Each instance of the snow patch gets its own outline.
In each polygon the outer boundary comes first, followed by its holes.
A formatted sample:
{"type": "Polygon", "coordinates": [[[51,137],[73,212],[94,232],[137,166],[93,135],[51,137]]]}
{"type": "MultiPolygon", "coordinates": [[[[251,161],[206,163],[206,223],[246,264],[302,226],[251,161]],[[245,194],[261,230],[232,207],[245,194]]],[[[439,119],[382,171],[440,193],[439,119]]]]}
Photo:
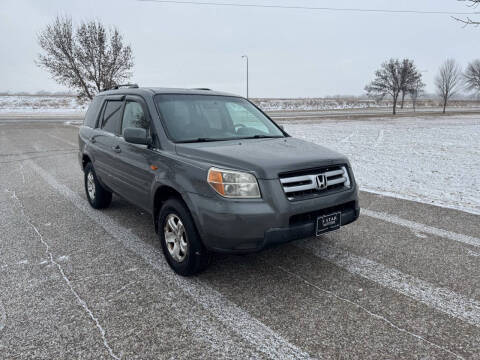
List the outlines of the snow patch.
{"type": "Polygon", "coordinates": [[[393,224],[409,228],[411,230],[418,233],[425,233],[445,238],[450,240],[455,241],[469,245],[473,246],[480,247],[480,238],[475,237],[457,233],[411,221],[400,217],[382,212],[379,212],[364,208],[361,210],[361,214],[367,216],[383,221],[392,223],[393,224]]]}
{"type": "Polygon", "coordinates": [[[309,111],[332,110],[361,109],[386,107],[390,105],[390,102],[386,101],[382,102],[377,102],[373,100],[350,98],[301,98],[297,99],[252,99],[263,111],[309,111]]]}
{"type": "Polygon", "coordinates": [[[86,111],[88,104],[79,104],[75,96],[63,96],[59,95],[45,96],[37,95],[39,96],[31,95],[0,95],[0,113],[27,113],[38,112],[61,113],[77,113],[86,111]]]}
{"type": "Polygon", "coordinates": [[[305,240],[295,244],[296,246],[310,251],[313,255],[326,260],[342,268],[351,273],[365,278],[390,289],[421,302],[433,308],[477,327],[480,327],[480,301],[457,293],[443,287],[438,287],[433,284],[423,280],[363,257],[358,256],[344,250],[326,245],[318,242],[305,240]]]}
{"type": "Polygon", "coordinates": [[[470,256],[476,257],[480,257],[480,253],[475,252],[469,249],[467,249],[467,254],[470,256]]]}
{"type": "Polygon", "coordinates": [[[416,232],[414,231],[415,236],[418,238],[424,239],[429,237],[428,236],[419,232],[416,232]]]}

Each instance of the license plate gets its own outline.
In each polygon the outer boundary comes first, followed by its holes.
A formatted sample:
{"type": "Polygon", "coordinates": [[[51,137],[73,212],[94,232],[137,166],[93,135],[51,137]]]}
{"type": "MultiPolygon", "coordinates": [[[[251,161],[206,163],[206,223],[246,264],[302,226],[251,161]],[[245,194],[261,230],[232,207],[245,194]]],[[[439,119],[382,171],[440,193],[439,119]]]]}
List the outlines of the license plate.
{"type": "Polygon", "coordinates": [[[335,230],[339,228],[341,223],[341,212],[337,212],[332,214],[321,216],[317,218],[316,235],[318,236],[324,233],[335,230]]]}

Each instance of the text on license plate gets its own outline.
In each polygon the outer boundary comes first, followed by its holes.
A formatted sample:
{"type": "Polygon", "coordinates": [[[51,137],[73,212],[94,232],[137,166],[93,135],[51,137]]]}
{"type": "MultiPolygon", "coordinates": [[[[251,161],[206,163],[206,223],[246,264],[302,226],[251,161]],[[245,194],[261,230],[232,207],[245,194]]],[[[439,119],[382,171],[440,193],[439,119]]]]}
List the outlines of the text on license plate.
{"type": "Polygon", "coordinates": [[[340,227],[341,221],[341,212],[340,212],[335,213],[321,216],[317,218],[316,230],[316,234],[317,236],[326,232],[338,229],[340,227]]]}

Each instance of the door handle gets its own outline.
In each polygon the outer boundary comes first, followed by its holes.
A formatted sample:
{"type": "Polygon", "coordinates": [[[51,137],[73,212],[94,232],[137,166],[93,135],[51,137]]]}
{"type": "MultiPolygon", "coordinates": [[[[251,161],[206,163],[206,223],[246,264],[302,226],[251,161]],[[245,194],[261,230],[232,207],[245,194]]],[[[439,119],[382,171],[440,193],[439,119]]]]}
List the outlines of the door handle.
{"type": "Polygon", "coordinates": [[[117,146],[113,146],[112,148],[116,153],[120,153],[121,151],[121,149],[119,145],[115,145],[117,146]]]}

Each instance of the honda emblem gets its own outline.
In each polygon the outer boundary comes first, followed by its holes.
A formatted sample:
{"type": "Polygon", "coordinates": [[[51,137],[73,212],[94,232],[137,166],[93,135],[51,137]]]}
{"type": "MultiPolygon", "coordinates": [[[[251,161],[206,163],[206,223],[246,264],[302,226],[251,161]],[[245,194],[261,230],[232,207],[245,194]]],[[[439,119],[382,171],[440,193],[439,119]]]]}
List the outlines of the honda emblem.
{"type": "Polygon", "coordinates": [[[322,190],[326,188],[327,188],[327,179],[325,175],[323,174],[319,175],[317,175],[316,179],[317,189],[322,190]]]}

